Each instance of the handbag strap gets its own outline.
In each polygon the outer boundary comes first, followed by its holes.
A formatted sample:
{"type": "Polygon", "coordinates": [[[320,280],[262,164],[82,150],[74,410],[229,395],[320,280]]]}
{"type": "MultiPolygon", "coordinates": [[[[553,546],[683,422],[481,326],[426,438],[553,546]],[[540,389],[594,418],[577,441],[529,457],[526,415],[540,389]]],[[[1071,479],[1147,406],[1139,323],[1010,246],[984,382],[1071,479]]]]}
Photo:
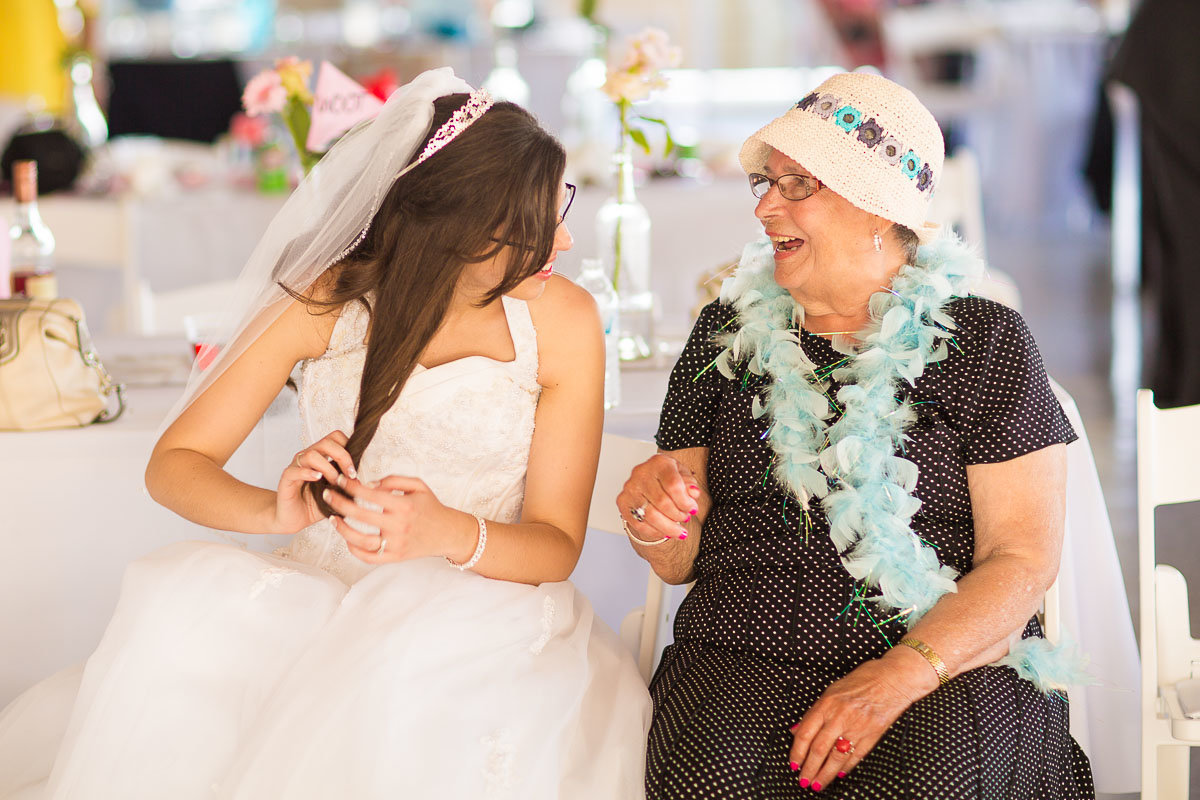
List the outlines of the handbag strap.
{"type": "Polygon", "coordinates": [[[110,408],[106,408],[93,420],[93,424],[103,424],[115,421],[126,411],[126,403],[124,395],[125,385],[114,381],[100,360],[98,355],[91,346],[90,339],[82,318],[68,315],[75,325],[76,333],[77,349],[84,364],[96,371],[101,381],[101,390],[106,397],[116,394],[118,406],[114,413],[110,408]]]}

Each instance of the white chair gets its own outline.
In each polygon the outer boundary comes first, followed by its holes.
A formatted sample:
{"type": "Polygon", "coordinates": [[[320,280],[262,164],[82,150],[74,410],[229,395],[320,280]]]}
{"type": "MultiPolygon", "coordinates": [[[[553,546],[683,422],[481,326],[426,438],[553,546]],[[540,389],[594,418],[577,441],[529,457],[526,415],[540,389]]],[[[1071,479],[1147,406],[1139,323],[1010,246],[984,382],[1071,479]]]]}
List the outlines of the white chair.
{"type": "Polygon", "coordinates": [[[236,308],[238,282],[234,279],[194,285],[175,290],[153,293],[145,282],[139,282],[138,295],[137,331],[143,335],[184,335],[188,333],[185,318],[204,316],[213,317],[228,313],[230,309],[236,308]]]}
{"type": "MultiPolygon", "coordinates": [[[[588,518],[588,528],[624,536],[621,520],[615,501],[633,467],[657,453],[657,447],[651,442],[605,433],[603,437],[599,465],[588,518]]],[[[639,670],[648,684],[664,644],[661,638],[670,637],[674,611],[664,607],[665,585],[651,569],[648,576],[644,606],[627,614],[620,627],[620,638],[634,651],[639,670]]]]}
{"type": "Polygon", "coordinates": [[[1200,405],[1161,410],[1154,405],[1152,392],[1142,388],[1137,395],[1138,518],[1140,621],[1140,648],[1142,675],[1142,798],[1164,800],[1187,799],[1189,792],[1189,748],[1200,745],[1200,721],[1184,716],[1175,685],[1184,680],[1200,677],[1200,641],[1191,638],[1186,581],[1176,568],[1155,563],[1155,510],[1156,506],[1200,500],[1200,479],[1196,478],[1195,459],[1200,449],[1200,405]]]}

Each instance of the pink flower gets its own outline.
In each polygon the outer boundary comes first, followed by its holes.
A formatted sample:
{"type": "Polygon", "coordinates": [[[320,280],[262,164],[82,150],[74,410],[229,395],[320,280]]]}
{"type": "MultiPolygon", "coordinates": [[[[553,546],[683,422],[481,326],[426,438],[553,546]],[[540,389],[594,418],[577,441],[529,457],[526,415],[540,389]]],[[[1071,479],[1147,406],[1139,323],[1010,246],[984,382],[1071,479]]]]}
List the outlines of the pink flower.
{"type": "Polygon", "coordinates": [[[254,117],[241,113],[236,113],[231,120],[230,133],[234,141],[253,147],[257,147],[265,141],[268,125],[267,121],[261,117],[254,117]]]}
{"type": "Polygon", "coordinates": [[[250,116],[280,112],[284,107],[287,97],[287,92],[284,88],[279,74],[273,70],[266,70],[251,78],[247,84],[242,97],[242,104],[250,116]]]}
{"type": "Polygon", "coordinates": [[[660,74],[662,69],[677,66],[681,59],[681,48],[671,46],[666,33],[656,28],[648,28],[630,40],[620,61],[611,66],[603,90],[615,102],[627,101],[633,102],[646,98],[652,90],[666,87],[666,79],[660,74]]]}

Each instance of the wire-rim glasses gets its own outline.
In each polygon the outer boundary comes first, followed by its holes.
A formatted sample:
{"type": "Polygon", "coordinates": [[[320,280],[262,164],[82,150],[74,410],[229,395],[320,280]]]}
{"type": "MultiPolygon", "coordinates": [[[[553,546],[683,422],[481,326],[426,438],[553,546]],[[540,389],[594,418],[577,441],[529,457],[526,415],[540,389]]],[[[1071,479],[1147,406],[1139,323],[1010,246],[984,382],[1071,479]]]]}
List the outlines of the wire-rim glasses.
{"type": "Polygon", "coordinates": [[[814,177],[795,174],[786,174],[774,179],[760,173],[749,173],[748,178],[753,195],[757,198],[761,199],[767,194],[772,186],[777,186],[781,196],[788,200],[797,201],[805,199],[820,189],[824,184],[814,177]]]}

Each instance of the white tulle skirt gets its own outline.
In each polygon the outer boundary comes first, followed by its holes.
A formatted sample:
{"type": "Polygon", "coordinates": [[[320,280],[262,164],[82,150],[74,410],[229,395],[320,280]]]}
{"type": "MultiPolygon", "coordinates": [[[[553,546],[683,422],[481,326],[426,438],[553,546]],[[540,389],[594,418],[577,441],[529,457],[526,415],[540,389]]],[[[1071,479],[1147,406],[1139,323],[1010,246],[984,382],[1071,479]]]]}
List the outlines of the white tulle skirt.
{"type": "Polygon", "coordinates": [[[472,798],[643,798],[644,749],[651,711],[647,692],[627,651],[568,581],[532,587],[459,572],[436,559],[381,566],[350,587],[315,567],[208,542],[171,546],[129,565],[113,620],[86,666],[62,672],[32,687],[0,714],[0,798],[172,798],[472,798]]]}

